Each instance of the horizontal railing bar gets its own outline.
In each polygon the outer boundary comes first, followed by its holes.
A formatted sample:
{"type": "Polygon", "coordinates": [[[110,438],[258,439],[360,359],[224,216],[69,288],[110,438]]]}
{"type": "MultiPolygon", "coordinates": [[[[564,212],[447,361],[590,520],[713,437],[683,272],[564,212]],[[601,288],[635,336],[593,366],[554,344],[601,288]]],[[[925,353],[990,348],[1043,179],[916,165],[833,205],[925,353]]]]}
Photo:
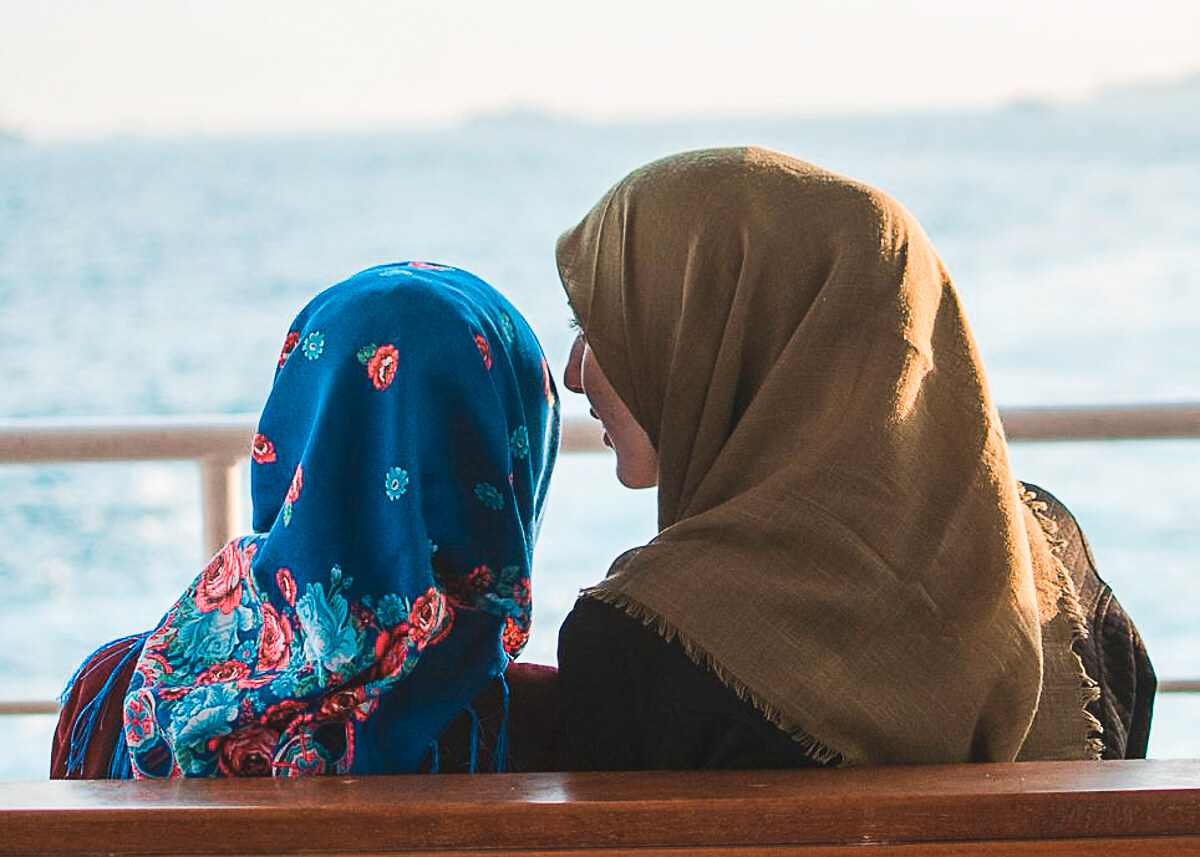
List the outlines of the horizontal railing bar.
{"type": "Polygon", "coordinates": [[[1000,409],[1001,419],[1008,439],[1015,441],[1060,441],[1200,438],[1200,404],[1181,404],[1158,405],[1080,406],[1017,408],[1000,409]]]}
{"type": "Polygon", "coordinates": [[[26,715],[58,715],[61,706],[57,701],[49,700],[13,700],[0,702],[0,716],[9,715],[21,716],[26,715]]]}
{"type": "Polygon", "coordinates": [[[1181,679],[1171,680],[1159,679],[1157,685],[1157,693],[1173,694],[1180,693],[1200,693],[1200,679],[1181,679]]]}
{"type": "Polygon", "coordinates": [[[214,457],[226,459],[247,457],[255,420],[249,415],[140,416],[109,418],[0,419],[0,463],[43,463],[81,461],[183,460],[214,457]]]}
{"type": "MultiPolygon", "coordinates": [[[[0,463],[46,463],[50,462],[245,458],[256,420],[249,414],[96,418],[30,418],[0,419],[0,463]]],[[[1017,408],[1001,409],[1001,419],[1011,441],[1032,441],[1200,438],[1200,404],[1167,404],[1017,408]]],[[[563,421],[563,452],[603,449],[599,424],[586,417],[570,417],[563,421]]]]}

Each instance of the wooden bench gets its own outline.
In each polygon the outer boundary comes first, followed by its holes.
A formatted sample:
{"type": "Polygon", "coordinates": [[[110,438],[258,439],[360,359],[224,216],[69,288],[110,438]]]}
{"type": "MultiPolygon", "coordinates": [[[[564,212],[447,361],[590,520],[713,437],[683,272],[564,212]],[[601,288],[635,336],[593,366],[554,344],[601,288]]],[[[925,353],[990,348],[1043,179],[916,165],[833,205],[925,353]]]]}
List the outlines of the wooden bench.
{"type": "Polygon", "coordinates": [[[1090,855],[1096,857],[1200,854],[1200,761],[1155,760],[1142,762],[1048,763],[798,771],[452,775],[292,780],[215,780],[130,783],[98,781],[0,783],[0,854],[436,854],[447,857],[504,853],[550,856],[581,852],[598,857],[638,857],[793,854],[822,857],[853,852],[874,857],[901,855],[1090,855]]]}

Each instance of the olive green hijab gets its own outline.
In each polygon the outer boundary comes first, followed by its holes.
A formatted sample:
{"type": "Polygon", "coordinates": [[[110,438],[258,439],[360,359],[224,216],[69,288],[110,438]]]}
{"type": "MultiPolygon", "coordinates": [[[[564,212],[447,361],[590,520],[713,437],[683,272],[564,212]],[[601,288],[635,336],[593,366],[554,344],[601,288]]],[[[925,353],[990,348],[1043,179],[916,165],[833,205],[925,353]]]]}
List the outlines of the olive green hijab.
{"type": "Polygon", "coordinates": [[[558,266],[572,308],[603,371],[653,442],[659,455],[659,536],[618,558],[604,581],[587,594],[615,603],[684,647],[818,758],[869,763],[1095,757],[1097,725],[1083,709],[1095,691],[1069,644],[1081,627],[1071,583],[1036,515],[1023,504],[976,347],[947,272],[915,218],[882,192],[780,154],[753,148],[698,151],[655,162],[622,179],[558,245],[558,266]]]}

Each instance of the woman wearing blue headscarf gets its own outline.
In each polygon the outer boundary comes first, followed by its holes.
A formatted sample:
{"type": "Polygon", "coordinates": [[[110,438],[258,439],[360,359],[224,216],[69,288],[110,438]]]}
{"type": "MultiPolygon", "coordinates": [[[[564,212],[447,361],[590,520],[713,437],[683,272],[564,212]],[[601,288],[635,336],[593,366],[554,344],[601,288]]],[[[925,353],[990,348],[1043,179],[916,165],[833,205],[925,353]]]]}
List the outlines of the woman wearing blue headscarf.
{"type": "Polygon", "coordinates": [[[531,614],[529,580],[531,556],[558,441],[557,397],[539,344],[522,316],[495,290],[466,271],[411,261],[372,268],[324,291],[307,305],[290,327],[252,447],[253,534],[233,540],[217,554],[151,632],[111,644],[89,659],[73,682],[56,739],[55,774],[78,775],[107,755],[109,776],[149,777],[340,773],[397,773],[436,769],[436,741],[452,718],[501,676],[527,640],[531,614]],[[109,734],[116,694],[122,694],[120,735],[109,734]],[[100,675],[106,684],[88,699],[100,675]]]}

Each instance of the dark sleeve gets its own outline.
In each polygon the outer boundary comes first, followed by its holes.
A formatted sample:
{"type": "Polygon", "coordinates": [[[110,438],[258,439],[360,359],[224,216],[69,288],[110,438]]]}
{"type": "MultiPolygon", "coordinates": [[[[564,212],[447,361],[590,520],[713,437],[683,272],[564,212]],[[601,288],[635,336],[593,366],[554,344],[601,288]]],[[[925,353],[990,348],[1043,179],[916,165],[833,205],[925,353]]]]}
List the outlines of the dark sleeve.
{"type": "Polygon", "coordinates": [[[622,613],[614,608],[592,599],[580,598],[560,628],[558,650],[560,700],[562,723],[561,762],[564,770],[637,770],[645,767],[639,719],[639,682],[631,666],[622,613]]]}
{"type": "Polygon", "coordinates": [[[569,770],[692,769],[751,769],[816,766],[809,758],[798,743],[771,723],[750,703],[724,684],[711,670],[694,662],[677,640],[669,641],[617,607],[582,597],[564,623],[559,640],[559,662],[564,720],[564,766],[569,770]]]}
{"type": "Polygon", "coordinates": [[[1053,495],[1037,486],[1025,484],[1038,500],[1046,504],[1045,513],[1057,524],[1060,556],[1070,572],[1077,591],[1081,610],[1088,625],[1088,638],[1075,641],[1075,647],[1089,676],[1099,684],[1100,697],[1088,706],[1103,728],[1104,759],[1145,758],[1148,742],[1157,682],[1145,645],[1132,620],[1103,579],[1098,575],[1090,547],[1072,513],[1053,495]]]}

